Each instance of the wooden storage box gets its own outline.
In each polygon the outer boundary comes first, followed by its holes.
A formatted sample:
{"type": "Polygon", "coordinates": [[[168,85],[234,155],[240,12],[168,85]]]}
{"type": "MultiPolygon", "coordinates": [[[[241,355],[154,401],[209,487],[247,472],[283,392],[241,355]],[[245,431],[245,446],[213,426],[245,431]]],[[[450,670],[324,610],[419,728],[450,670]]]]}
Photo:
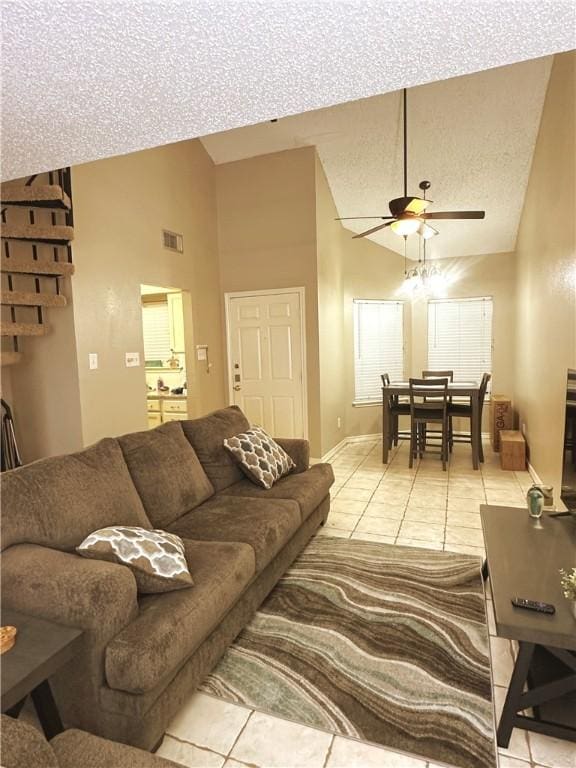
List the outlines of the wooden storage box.
{"type": "Polygon", "coordinates": [[[499,395],[492,395],[490,402],[490,437],[493,450],[497,452],[500,450],[500,432],[503,430],[511,430],[513,427],[513,415],[511,399],[505,396],[499,395]]]}
{"type": "Polygon", "coordinates": [[[499,434],[500,440],[501,468],[505,470],[510,470],[523,471],[526,467],[526,446],[524,438],[520,431],[508,430],[501,430],[499,434]]]}

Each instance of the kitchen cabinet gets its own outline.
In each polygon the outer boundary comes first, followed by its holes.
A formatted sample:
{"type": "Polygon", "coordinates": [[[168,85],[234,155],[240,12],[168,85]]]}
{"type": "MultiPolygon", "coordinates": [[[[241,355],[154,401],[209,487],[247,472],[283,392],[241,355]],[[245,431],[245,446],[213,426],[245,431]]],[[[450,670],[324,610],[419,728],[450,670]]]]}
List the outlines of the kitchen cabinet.
{"type": "Polygon", "coordinates": [[[187,399],[184,397],[180,399],[161,397],[150,397],[147,399],[148,419],[148,424],[149,428],[153,428],[167,422],[172,421],[180,420],[188,418],[187,407],[187,399]]]}

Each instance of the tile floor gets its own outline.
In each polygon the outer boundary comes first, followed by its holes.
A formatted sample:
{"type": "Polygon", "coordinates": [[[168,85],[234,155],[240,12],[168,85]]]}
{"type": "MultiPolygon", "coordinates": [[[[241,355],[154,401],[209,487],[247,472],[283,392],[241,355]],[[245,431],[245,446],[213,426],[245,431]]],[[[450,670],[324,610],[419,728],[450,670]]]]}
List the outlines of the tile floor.
{"type": "MultiPolygon", "coordinates": [[[[437,456],[426,456],[412,469],[408,469],[407,447],[403,444],[393,451],[388,466],[381,463],[381,444],[375,440],[348,444],[331,459],[337,481],[332,491],[333,502],[327,523],[317,534],[468,553],[480,556],[484,554],[479,509],[482,502],[524,506],[526,491],[533,481],[527,472],[505,472],[500,469],[498,455],[485,448],[486,460],[480,471],[472,471],[469,445],[456,445],[447,472],[442,472],[437,456]]],[[[348,739],[268,715],[197,692],[190,699],[170,725],[158,753],[191,768],[390,768],[440,768],[436,764],[359,741],[348,739]]],[[[508,749],[499,751],[499,768],[576,768],[576,746],[569,742],[515,730],[508,749]]],[[[494,625],[488,584],[486,597],[492,659],[495,709],[499,717],[512,667],[515,649],[509,641],[494,636],[494,625]]]]}

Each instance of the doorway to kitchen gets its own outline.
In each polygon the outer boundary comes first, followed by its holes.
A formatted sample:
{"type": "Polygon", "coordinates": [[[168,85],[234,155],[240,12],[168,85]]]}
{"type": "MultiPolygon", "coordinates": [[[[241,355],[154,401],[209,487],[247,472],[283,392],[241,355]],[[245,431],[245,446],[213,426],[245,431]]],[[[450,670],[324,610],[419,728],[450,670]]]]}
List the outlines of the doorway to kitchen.
{"type": "Polygon", "coordinates": [[[167,422],[188,418],[188,405],[186,345],[186,327],[184,307],[189,296],[180,289],[149,285],[141,285],[141,296],[148,422],[148,427],[153,428],[167,422]]]}

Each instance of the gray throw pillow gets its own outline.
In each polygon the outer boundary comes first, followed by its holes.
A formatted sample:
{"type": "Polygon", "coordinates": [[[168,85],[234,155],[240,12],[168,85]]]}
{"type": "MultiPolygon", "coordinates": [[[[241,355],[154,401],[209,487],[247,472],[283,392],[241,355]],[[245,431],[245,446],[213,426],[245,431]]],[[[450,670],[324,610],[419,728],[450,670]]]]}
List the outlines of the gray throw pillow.
{"type": "Polygon", "coordinates": [[[256,484],[266,489],[270,489],[277,480],[291,472],[296,466],[290,456],[261,427],[251,427],[250,429],[233,437],[224,440],[224,446],[234,458],[246,476],[256,484]]]}
{"type": "Polygon", "coordinates": [[[90,534],[76,549],[77,553],[83,557],[116,563],[129,567],[135,576],[139,593],[161,593],[193,586],[193,581],[187,566],[183,541],[177,535],[158,530],[149,530],[137,527],[115,526],[97,530],[90,534]]]}

